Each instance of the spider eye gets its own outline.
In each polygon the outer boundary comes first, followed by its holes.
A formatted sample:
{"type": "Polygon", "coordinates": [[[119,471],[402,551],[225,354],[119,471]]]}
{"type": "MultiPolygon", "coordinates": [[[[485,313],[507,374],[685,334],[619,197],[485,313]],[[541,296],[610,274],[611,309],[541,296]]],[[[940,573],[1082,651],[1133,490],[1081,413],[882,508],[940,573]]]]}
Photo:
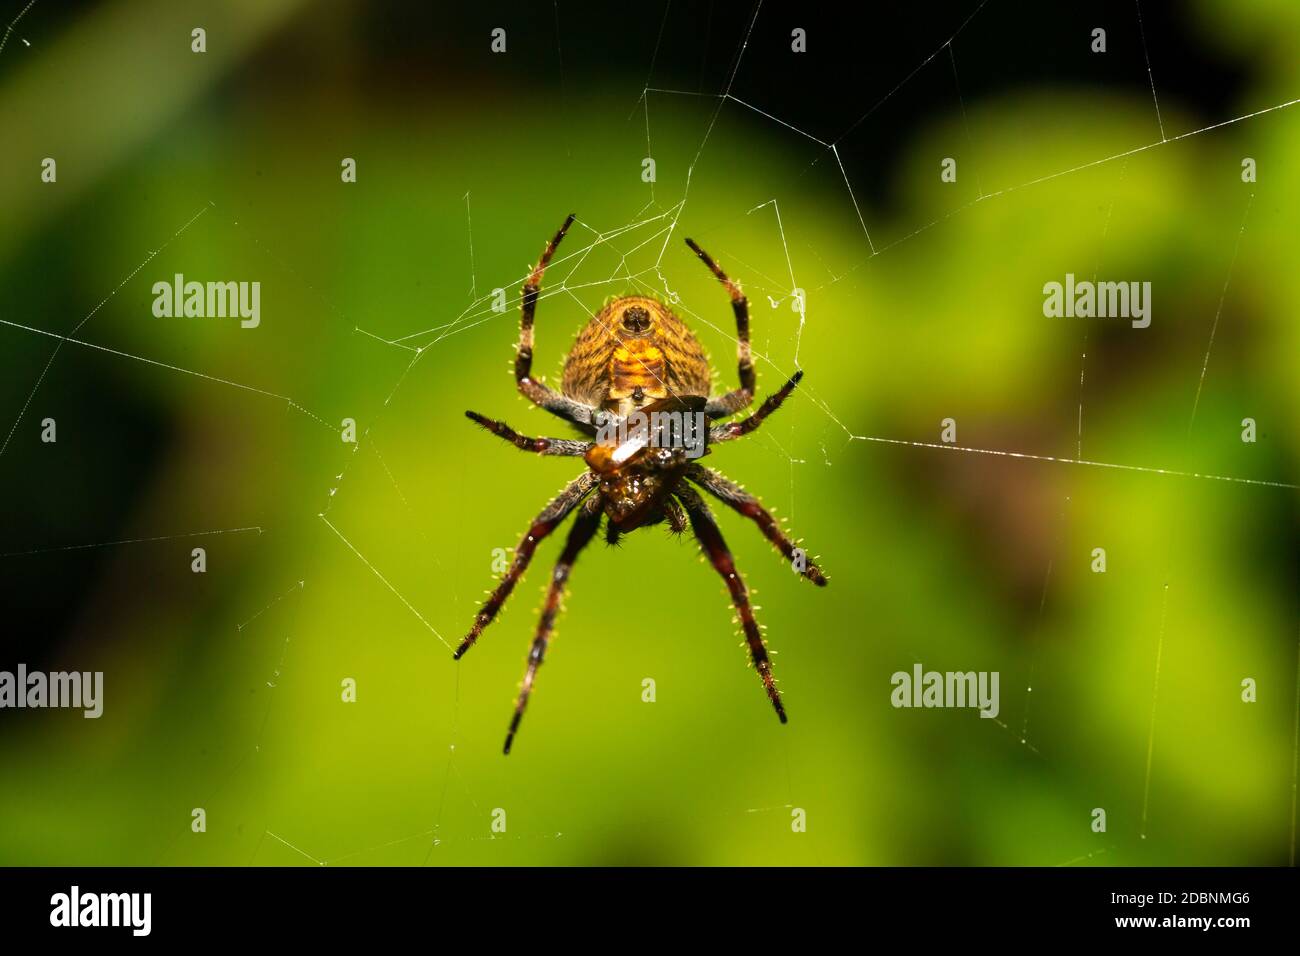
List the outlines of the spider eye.
{"type": "Polygon", "coordinates": [[[622,317],[622,323],[625,329],[631,332],[638,333],[646,331],[651,325],[649,312],[642,306],[633,306],[624,310],[622,317]]]}

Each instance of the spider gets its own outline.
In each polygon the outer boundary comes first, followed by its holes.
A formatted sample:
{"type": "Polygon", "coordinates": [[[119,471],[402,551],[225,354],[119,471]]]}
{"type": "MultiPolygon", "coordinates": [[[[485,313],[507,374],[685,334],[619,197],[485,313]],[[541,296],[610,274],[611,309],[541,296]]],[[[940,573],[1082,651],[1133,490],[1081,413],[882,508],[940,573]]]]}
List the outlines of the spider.
{"type": "MultiPolygon", "coordinates": [[[[466,417],[522,450],[542,455],[583,457],[589,469],[567,484],[535,519],[516,548],[512,563],[486,600],[453,656],[459,661],[496,616],[529,565],[537,546],[573,512],[578,512],[552,575],[503,750],[509,754],[550,640],[560,601],[576,558],[598,531],[603,514],[609,544],[635,528],[666,522],[673,533],[684,533],[688,522],[705,556],[725,582],[742,627],[752,661],[781,723],[788,721],[765,645],[744,584],[713,515],[696,488],[700,488],[754,523],[801,575],[821,587],[828,581],[755,498],[725,476],[696,462],[677,431],[632,429],[630,436],[616,427],[664,411],[715,421],[733,416],[753,403],[756,379],[750,347],[748,303],[740,288],[705,251],[687,237],[686,244],[728,291],[737,326],[739,388],[710,398],[711,369],[699,341],[666,304],[645,296],[626,296],[612,300],[583,327],[564,363],[561,393],[533,378],[534,318],[544,272],[575,217],[570,214],[548,244],[523,285],[515,371],[518,390],[530,401],[574,425],[588,440],[523,437],[504,422],[467,410],[466,417]]],[[[703,428],[702,454],[709,444],[730,441],[751,433],[786,400],[803,375],[798,371],[751,416],[703,428]]]]}

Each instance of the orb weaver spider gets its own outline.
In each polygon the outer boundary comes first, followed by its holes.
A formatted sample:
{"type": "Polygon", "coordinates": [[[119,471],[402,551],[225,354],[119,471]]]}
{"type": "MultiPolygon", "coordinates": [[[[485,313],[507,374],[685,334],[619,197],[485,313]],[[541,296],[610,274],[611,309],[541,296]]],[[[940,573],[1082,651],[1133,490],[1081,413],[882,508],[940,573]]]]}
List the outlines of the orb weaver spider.
{"type": "MultiPolygon", "coordinates": [[[[710,398],[710,366],[699,341],[666,304],[650,297],[628,296],[613,299],[582,328],[563,366],[561,393],[532,377],[535,313],[544,271],[576,216],[570,215],[548,244],[523,285],[515,371],[518,390],[533,403],[567,421],[592,440],[525,437],[505,423],[467,410],[466,417],[520,449],[542,455],[583,457],[589,469],[570,482],[535,519],[515,550],[515,557],[453,655],[459,661],[492,622],[528,566],[539,543],[576,510],[577,515],[552,575],[504,746],[508,755],[550,640],[561,597],[576,559],[598,530],[604,514],[608,543],[639,527],[666,522],[674,533],[682,533],[689,523],[706,557],[725,582],[742,627],[750,655],[781,724],[788,721],[765,645],[744,584],[715,519],[696,486],[754,523],[799,574],[821,587],[827,579],[754,497],[723,475],[698,463],[680,438],[680,431],[633,429],[630,437],[610,439],[611,427],[638,416],[671,413],[701,416],[706,421],[731,417],[753,403],[756,379],[750,347],[748,303],[740,288],[705,251],[688,238],[687,245],[729,292],[737,328],[739,388],[710,398]]],[[[799,370],[750,417],[705,427],[702,454],[709,444],[730,441],[751,433],[786,400],[803,375],[799,370]]]]}

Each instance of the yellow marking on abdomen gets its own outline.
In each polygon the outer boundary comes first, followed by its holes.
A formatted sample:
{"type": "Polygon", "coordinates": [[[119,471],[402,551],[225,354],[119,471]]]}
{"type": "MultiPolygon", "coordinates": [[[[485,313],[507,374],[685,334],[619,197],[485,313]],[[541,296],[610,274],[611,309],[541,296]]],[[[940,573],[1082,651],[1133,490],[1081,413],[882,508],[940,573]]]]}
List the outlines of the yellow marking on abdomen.
{"type": "Polygon", "coordinates": [[[665,366],[662,350],[646,340],[638,340],[616,347],[612,355],[610,367],[612,390],[616,392],[627,392],[637,387],[650,391],[663,386],[665,366]]]}

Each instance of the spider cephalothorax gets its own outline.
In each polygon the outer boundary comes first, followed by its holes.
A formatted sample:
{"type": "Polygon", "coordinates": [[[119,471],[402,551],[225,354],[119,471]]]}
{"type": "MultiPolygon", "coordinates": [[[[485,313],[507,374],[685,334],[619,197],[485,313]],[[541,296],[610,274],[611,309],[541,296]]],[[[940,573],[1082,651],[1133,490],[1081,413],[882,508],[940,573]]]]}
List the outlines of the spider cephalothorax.
{"type": "Polygon", "coordinates": [[[454,655],[460,659],[499,611],[530,562],[538,544],[576,509],[577,515],[550,582],[505,745],[508,754],[548,645],[561,597],[576,558],[598,530],[603,515],[609,542],[641,526],[665,522],[678,533],[690,525],[706,557],[724,580],[741,623],[752,659],[781,723],[787,720],[761,632],[754,618],[747,591],[710,510],[695,488],[699,487],[753,522],[801,575],[822,586],[827,579],[753,496],[719,473],[698,463],[710,444],[736,439],[756,429],[788,396],[803,375],[798,371],[751,416],[722,424],[709,424],[741,411],[753,402],[755,381],[749,338],[748,302],[737,284],[689,238],[687,244],[729,291],[737,326],[739,389],[710,397],[710,368],[698,340],[667,305],[649,297],[629,296],[612,300],[582,329],[564,365],[561,394],[532,378],[533,323],[543,272],[575,217],[568,216],[523,285],[520,334],[514,371],[519,391],[532,402],[575,425],[588,440],[524,437],[502,422],[467,411],[469,418],[521,449],[541,454],[584,458],[589,470],[570,482],[535,519],[516,549],[514,561],[481,609],[454,655]]]}

